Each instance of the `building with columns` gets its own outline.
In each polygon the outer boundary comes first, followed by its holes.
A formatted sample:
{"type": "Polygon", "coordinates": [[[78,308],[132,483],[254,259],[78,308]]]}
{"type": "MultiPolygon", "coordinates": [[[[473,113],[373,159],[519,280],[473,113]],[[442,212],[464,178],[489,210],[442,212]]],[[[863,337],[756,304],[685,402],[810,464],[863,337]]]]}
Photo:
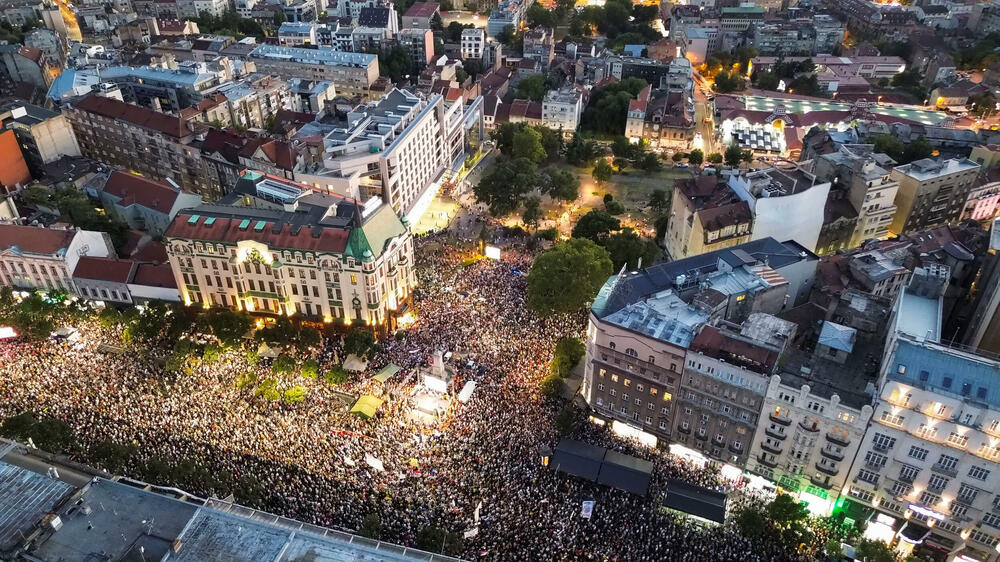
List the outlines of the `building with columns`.
{"type": "Polygon", "coordinates": [[[395,327],[396,317],[405,309],[416,281],[413,266],[413,242],[407,223],[377,197],[365,202],[316,192],[283,179],[244,170],[231,195],[216,205],[203,205],[178,212],[165,235],[169,261],[184,303],[208,308],[223,307],[255,313],[305,317],[354,324],[395,327]]]}

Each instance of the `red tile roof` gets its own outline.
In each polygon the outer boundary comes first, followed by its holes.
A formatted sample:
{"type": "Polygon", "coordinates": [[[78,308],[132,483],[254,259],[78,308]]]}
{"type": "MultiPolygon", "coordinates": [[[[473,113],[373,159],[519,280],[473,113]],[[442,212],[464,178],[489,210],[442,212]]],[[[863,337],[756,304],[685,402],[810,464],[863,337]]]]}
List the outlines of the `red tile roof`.
{"type": "Polygon", "coordinates": [[[130,284],[166,288],[176,288],[176,282],[169,264],[164,263],[159,265],[149,264],[138,264],[130,284]]]}
{"type": "Polygon", "coordinates": [[[79,259],[73,274],[74,278],[104,281],[125,284],[129,282],[135,263],[130,260],[120,260],[116,258],[92,257],[84,256],[79,259]]]}
{"type": "Polygon", "coordinates": [[[117,171],[112,173],[104,187],[104,191],[121,199],[118,203],[125,208],[133,204],[138,204],[162,213],[169,213],[180,192],[168,183],[164,181],[154,180],[123,171],[117,171]]]}
{"type": "Polygon", "coordinates": [[[43,53],[40,49],[33,47],[26,46],[22,46],[18,52],[21,56],[30,60],[37,63],[41,58],[43,53]]]}
{"type": "Polygon", "coordinates": [[[91,94],[73,105],[75,109],[109,118],[121,120],[147,128],[152,129],[176,138],[182,138],[192,134],[187,121],[178,117],[165,114],[137,106],[128,104],[115,99],[91,94]]]}
{"type": "Polygon", "coordinates": [[[147,262],[166,263],[168,259],[165,245],[159,242],[152,241],[130,256],[132,259],[138,262],[147,262]]]}
{"type": "Polygon", "coordinates": [[[0,224],[0,250],[6,250],[16,245],[23,252],[47,255],[56,254],[59,250],[68,248],[72,241],[75,234],[75,230],[64,230],[7,224],[0,224]]]}
{"type": "Polygon", "coordinates": [[[771,372],[778,357],[778,353],[766,348],[747,342],[730,337],[713,326],[706,326],[692,341],[690,347],[692,351],[698,352],[742,366],[747,367],[756,372],[767,374],[771,372]]]}
{"type": "Polygon", "coordinates": [[[313,237],[313,228],[305,227],[300,228],[297,233],[293,233],[291,224],[283,224],[277,234],[273,230],[274,223],[266,221],[261,231],[256,229],[257,219],[249,220],[249,226],[241,230],[239,226],[243,219],[239,217],[216,217],[212,225],[205,225],[206,217],[200,217],[194,223],[188,222],[192,215],[190,211],[180,211],[172,222],[165,235],[170,237],[217,241],[235,243],[242,240],[253,240],[267,244],[273,248],[283,248],[333,252],[342,253],[347,246],[350,229],[325,228],[319,229],[319,236],[313,237]]]}
{"type": "Polygon", "coordinates": [[[240,151],[240,155],[247,158],[252,158],[259,149],[268,160],[281,168],[292,171],[295,167],[298,153],[288,142],[261,138],[249,141],[240,151]]]}

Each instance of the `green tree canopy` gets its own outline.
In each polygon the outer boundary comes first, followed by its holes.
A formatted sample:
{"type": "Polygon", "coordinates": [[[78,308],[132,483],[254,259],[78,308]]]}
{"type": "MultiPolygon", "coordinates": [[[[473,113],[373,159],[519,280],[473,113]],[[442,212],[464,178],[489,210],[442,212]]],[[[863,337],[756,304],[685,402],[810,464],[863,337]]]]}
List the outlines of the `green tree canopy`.
{"type": "Polygon", "coordinates": [[[624,264],[631,270],[639,267],[640,261],[643,266],[649,266],[653,264],[659,253],[659,248],[652,240],[642,237],[631,228],[626,228],[608,236],[603,245],[607,250],[612,260],[614,271],[618,271],[624,264]]]}
{"type": "Polygon", "coordinates": [[[610,180],[614,172],[613,167],[608,163],[606,159],[599,159],[596,163],[592,171],[592,176],[598,184],[602,184],[610,180]]]}
{"type": "Polygon", "coordinates": [[[595,297],[598,291],[612,273],[612,263],[607,251],[589,240],[581,238],[571,238],[556,245],[536,257],[528,276],[528,307],[538,315],[544,316],[578,310],[595,297]]]}
{"type": "Polygon", "coordinates": [[[533,191],[539,184],[539,175],[535,170],[535,164],[528,159],[523,158],[514,160],[498,162],[484,173],[479,182],[473,189],[475,195],[478,201],[488,205],[491,214],[497,217],[507,216],[516,211],[521,205],[525,196],[533,191]]]}
{"type": "Polygon", "coordinates": [[[579,195],[579,191],[580,183],[578,175],[568,170],[555,167],[548,167],[541,171],[544,176],[541,187],[542,192],[554,199],[558,199],[566,201],[574,201],[579,195]]]}
{"type": "Polygon", "coordinates": [[[704,160],[704,152],[700,149],[693,149],[688,155],[688,159],[689,163],[696,167],[700,167],[704,160]]]}
{"type": "Polygon", "coordinates": [[[352,328],[344,338],[344,352],[347,354],[353,354],[360,358],[366,358],[375,347],[375,336],[371,329],[357,326],[352,328]]]}
{"type": "Polygon", "coordinates": [[[625,131],[625,124],[629,105],[647,85],[645,80],[635,77],[630,77],[618,82],[595,89],[591,94],[590,100],[581,120],[581,126],[583,130],[603,135],[622,136],[625,131]]]}
{"type": "Polygon", "coordinates": [[[534,129],[529,127],[525,127],[513,135],[512,157],[516,159],[523,158],[531,161],[537,164],[544,161],[547,157],[546,151],[542,144],[542,137],[541,133],[534,129]]]}
{"type": "Polygon", "coordinates": [[[540,206],[540,198],[537,196],[529,196],[525,198],[524,205],[524,209],[522,213],[522,222],[526,225],[532,228],[537,228],[539,222],[543,215],[540,206]]]}
{"type": "Polygon", "coordinates": [[[239,345],[243,337],[253,328],[253,319],[246,313],[228,310],[214,310],[204,314],[204,319],[211,332],[224,347],[233,347],[239,345]]]}
{"type": "Polygon", "coordinates": [[[529,27],[539,27],[553,28],[558,23],[555,12],[546,8],[538,3],[531,5],[526,12],[525,17],[529,27]]]}
{"type": "Polygon", "coordinates": [[[522,79],[518,84],[516,94],[517,98],[522,99],[527,99],[540,103],[547,90],[547,78],[542,74],[535,74],[522,79]]]}
{"type": "Polygon", "coordinates": [[[596,243],[600,243],[612,232],[621,229],[620,221],[606,212],[594,209],[590,211],[581,217],[573,228],[572,233],[572,238],[584,238],[592,241],[596,243]]]}

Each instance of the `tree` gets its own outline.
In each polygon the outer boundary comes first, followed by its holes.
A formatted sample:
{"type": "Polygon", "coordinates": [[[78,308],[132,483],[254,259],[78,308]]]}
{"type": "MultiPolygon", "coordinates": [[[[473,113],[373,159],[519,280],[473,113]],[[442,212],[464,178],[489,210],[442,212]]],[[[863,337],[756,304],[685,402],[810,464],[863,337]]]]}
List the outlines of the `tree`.
{"type": "Polygon", "coordinates": [[[525,16],[529,27],[538,27],[553,28],[557,23],[555,12],[546,8],[539,4],[532,4],[526,12],[525,16]]]}
{"type": "Polygon", "coordinates": [[[219,341],[223,347],[233,347],[239,344],[243,337],[253,328],[253,320],[248,314],[229,310],[212,310],[205,315],[205,321],[212,333],[219,341]]]}
{"type": "Polygon", "coordinates": [[[675,152],[671,157],[672,161],[677,162],[679,162],[685,158],[685,154],[681,152],[675,152]]]}
{"type": "Polygon", "coordinates": [[[435,12],[432,17],[430,23],[430,29],[435,32],[444,32],[445,28],[440,13],[435,12]]]}
{"type": "Polygon", "coordinates": [[[278,374],[290,373],[295,369],[296,363],[293,358],[285,354],[280,354],[273,362],[271,368],[273,373],[278,374]]]}
{"type": "Polygon", "coordinates": [[[499,162],[484,173],[478,184],[472,189],[478,201],[487,205],[492,215],[498,217],[506,216],[516,211],[521,205],[524,197],[538,186],[540,176],[535,171],[535,165],[531,160],[521,159],[499,162]]]}
{"type": "Polygon", "coordinates": [[[456,21],[451,21],[444,30],[444,34],[447,41],[451,43],[460,43],[461,41],[462,32],[466,29],[476,27],[471,24],[462,24],[456,21]]]}
{"type": "Polygon", "coordinates": [[[523,52],[523,33],[517,31],[513,25],[508,25],[496,35],[496,40],[500,43],[509,48],[513,52],[523,52]]]}
{"type": "Polygon", "coordinates": [[[592,170],[592,178],[600,185],[608,181],[612,176],[614,171],[611,165],[608,163],[606,159],[599,159],[592,170]]]}
{"type": "Polygon", "coordinates": [[[902,164],[903,154],[905,147],[904,143],[898,138],[890,134],[880,134],[872,137],[873,149],[875,153],[883,153],[902,164]]]}
{"type": "Polygon", "coordinates": [[[896,562],[897,559],[893,551],[884,542],[866,539],[862,539],[855,548],[855,558],[859,560],[863,560],[867,562],[896,562]]]}
{"type": "Polygon", "coordinates": [[[305,378],[316,379],[319,373],[319,363],[314,359],[309,359],[304,361],[301,367],[300,374],[305,378]]]}
{"type": "Polygon", "coordinates": [[[605,210],[608,214],[613,215],[622,215],[625,211],[625,207],[621,202],[617,201],[609,201],[605,203],[605,210]]]}
{"type": "Polygon", "coordinates": [[[713,164],[719,164],[723,162],[723,155],[717,152],[712,152],[707,157],[708,161],[713,164]]]}
{"type": "Polygon", "coordinates": [[[725,149],[725,164],[733,168],[739,166],[741,162],[752,158],[752,153],[748,150],[744,150],[739,147],[735,142],[725,149]]]}
{"type": "Polygon", "coordinates": [[[518,83],[516,94],[517,98],[522,99],[528,99],[537,102],[541,102],[546,92],[547,85],[547,81],[545,76],[541,74],[535,74],[523,79],[518,83]]]}
{"type": "Polygon", "coordinates": [[[651,191],[649,205],[655,214],[660,214],[668,207],[669,201],[669,197],[666,190],[661,188],[657,188],[651,191]]]}
{"type": "Polygon", "coordinates": [[[461,552],[463,543],[461,535],[449,532],[443,529],[436,527],[424,527],[416,534],[416,544],[417,548],[430,552],[455,555],[461,552]]]}
{"type": "Polygon", "coordinates": [[[322,342],[322,337],[318,330],[310,326],[302,326],[298,334],[296,341],[297,347],[300,349],[305,349],[313,347],[318,347],[322,342]]]}
{"type": "Polygon", "coordinates": [[[539,222],[543,215],[540,205],[540,198],[536,196],[528,196],[524,202],[524,209],[522,213],[522,222],[526,225],[533,229],[537,227],[539,222]]]}
{"type": "Polygon", "coordinates": [[[934,148],[924,136],[921,136],[907,145],[903,152],[901,163],[909,163],[913,161],[932,157],[934,148]]]}
{"type": "Polygon", "coordinates": [[[570,164],[576,166],[581,166],[586,164],[600,154],[600,150],[596,142],[589,140],[585,140],[580,136],[578,132],[574,132],[572,139],[566,146],[565,155],[566,161],[570,164]]]}
{"type": "Polygon", "coordinates": [[[347,383],[350,379],[350,373],[340,365],[333,365],[325,371],[324,376],[327,383],[331,385],[339,385],[347,383]]]}
{"type": "Polygon", "coordinates": [[[543,193],[553,198],[568,201],[574,201],[579,195],[580,180],[577,174],[565,169],[554,167],[549,167],[542,171],[545,177],[544,181],[541,182],[541,189],[543,193]]]}
{"type": "Polygon", "coordinates": [[[606,212],[594,209],[582,216],[574,227],[571,234],[573,238],[585,238],[599,244],[612,232],[620,229],[620,221],[607,213],[606,212]]]}
{"type": "Polygon", "coordinates": [[[638,268],[640,264],[647,266],[652,265],[659,253],[659,247],[651,240],[642,237],[631,228],[626,228],[608,236],[603,245],[607,250],[612,260],[614,271],[619,271],[624,264],[628,269],[638,268]]]}
{"type": "Polygon", "coordinates": [[[543,161],[547,158],[547,153],[542,144],[542,137],[541,133],[534,129],[529,127],[525,127],[514,134],[513,138],[512,157],[516,159],[523,158],[531,161],[537,164],[543,161]]]}
{"type": "Polygon", "coordinates": [[[527,303],[529,308],[540,316],[576,311],[594,298],[601,287],[612,273],[612,262],[607,251],[589,240],[581,238],[572,238],[559,243],[536,257],[533,263],[527,279],[527,303]]]}
{"type": "Polygon", "coordinates": [[[662,169],[662,163],[659,157],[654,153],[646,153],[639,162],[639,167],[648,173],[652,173],[662,169]]]}
{"type": "Polygon", "coordinates": [[[731,74],[727,71],[721,71],[715,77],[714,88],[716,92],[725,93],[739,91],[744,89],[745,85],[743,78],[736,74],[735,73],[731,74]]]}
{"type": "Polygon", "coordinates": [[[563,407],[556,416],[555,420],[555,424],[561,435],[565,436],[570,434],[573,430],[576,423],[576,411],[570,403],[563,406],[563,407]]]}
{"type": "Polygon", "coordinates": [[[618,82],[598,88],[592,91],[589,103],[581,119],[581,126],[583,130],[603,135],[612,135],[619,136],[624,134],[626,118],[630,104],[647,85],[645,80],[635,77],[629,77],[618,82]]]}
{"type": "Polygon", "coordinates": [[[704,152],[700,149],[693,149],[688,155],[688,160],[690,164],[697,167],[702,165],[704,159],[704,152]]]}
{"type": "Polygon", "coordinates": [[[560,131],[544,126],[536,126],[532,128],[541,135],[541,143],[546,153],[546,157],[550,162],[558,159],[563,148],[563,135],[560,131]]]}
{"type": "Polygon", "coordinates": [[[378,51],[378,59],[380,75],[387,77],[394,82],[401,82],[405,77],[414,73],[414,69],[413,60],[406,48],[398,45],[395,45],[390,48],[378,51]]]}
{"type": "Polygon", "coordinates": [[[283,398],[284,402],[290,404],[303,402],[308,391],[302,386],[296,386],[284,391],[283,398]]]}
{"type": "Polygon", "coordinates": [[[286,21],[286,17],[283,10],[279,9],[275,11],[275,12],[272,18],[272,22],[275,27],[279,26],[286,21]]]}
{"type": "Polygon", "coordinates": [[[344,338],[344,352],[349,355],[352,354],[360,358],[366,358],[375,346],[375,338],[372,330],[361,327],[353,327],[344,338]]]}

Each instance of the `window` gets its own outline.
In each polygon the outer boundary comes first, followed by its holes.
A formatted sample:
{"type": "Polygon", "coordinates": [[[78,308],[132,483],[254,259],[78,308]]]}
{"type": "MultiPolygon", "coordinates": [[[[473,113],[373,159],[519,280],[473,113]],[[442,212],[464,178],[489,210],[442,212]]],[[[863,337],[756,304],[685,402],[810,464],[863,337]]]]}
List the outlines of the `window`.
{"type": "Polygon", "coordinates": [[[634,401],[635,405],[641,405],[642,401],[641,398],[635,398],[634,401]]]}
{"type": "Polygon", "coordinates": [[[952,377],[947,376],[943,378],[942,385],[945,389],[950,389],[953,381],[952,377]]]}
{"type": "Polygon", "coordinates": [[[928,482],[928,489],[935,491],[942,491],[948,486],[949,480],[939,475],[933,474],[930,478],[928,482]]]}
{"type": "Polygon", "coordinates": [[[650,416],[646,416],[645,419],[645,424],[650,425],[652,424],[652,419],[650,416]]]}
{"type": "Polygon", "coordinates": [[[954,432],[951,432],[946,441],[951,444],[959,447],[963,447],[967,446],[968,441],[968,437],[954,432]]]}
{"type": "Polygon", "coordinates": [[[895,482],[891,489],[892,494],[896,497],[900,497],[908,495],[912,491],[912,486],[901,482],[895,482]]]}
{"type": "Polygon", "coordinates": [[[899,476],[899,480],[906,482],[913,482],[920,473],[920,469],[916,467],[903,464],[900,470],[899,476]]]}
{"type": "Polygon", "coordinates": [[[922,461],[926,460],[929,450],[916,446],[911,446],[908,455],[910,457],[922,461]]]}
{"type": "Polygon", "coordinates": [[[966,503],[973,503],[978,495],[979,491],[978,489],[965,483],[961,483],[958,493],[958,498],[962,501],[966,503]]]}
{"type": "Polygon", "coordinates": [[[867,464],[872,467],[877,468],[881,468],[885,466],[887,459],[886,455],[879,454],[873,451],[868,451],[865,458],[867,464]]]}
{"type": "Polygon", "coordinates": [[[619,382],[619,378],[617,374],[612,374],[611,378],[613,382],[619,382]]]}
{"type": "Polygon", "coordinates": [[[641,384],[637,384],[636,386],[636,390],[639,392],[643,392],[644,390],[644,386],[641,384]]]}
{"type": "Polygon", "coordinates": [[[879,433],[875,433],[873,439],[873,443],[875,447],[880,449],[887,450],[892,448],[896,442],[896,438],[892,437],[879,433]]]}
{"type": "Polygon", "coordinates": [[[903,416],[897,415],[892,414],[888,409],[882,412],[880,419],[881,421],[891,425],[899,426],[903,424],[904,418],[903,416]]]}
{"type": "Polygon", "coordinates": [[[630,387],[631,385],[631,380],[629,379],[625,379],[624,382],[624,386],[626,387],[630,387]]]}
{"type": "Polygon", "coordinates": [[[615,388],[611,388],[609,391],[609,394],[613,397],[617,396],[617,392],[615,388]]]}
{"type": "Polygon", "coordinates": [[[623,391],[622,396],[622,400],[624,401],[628,401],[629,397],[628,393],[624,393],[623,391]]]}
{"type": "Polygon", "coordinates": [[[600,391],[604,391],[604,385],[603,383],[599,383],[598,386],[598,390],[600,391]]]}
{"type": "Polygon", "coordinates": [[[861,469],[858,473],[857,478],[862,481],[875,485],[878,485],[879,475],[872,471],[861,469]]]}
{"type": "Polygon", "coordinates": [[[983,468],[976,466],[974,466],[969,469],[968,476],[975,479],[983,481],[987,480],[990,473],[990,471],[983,468]]]}
{"type": "Polygon", "coordinates": [[[939,502],[941,497],[928,491],[924,491],[920,496],[920,502],[925,505],[933,505],[939,502]]]}
{"type": "Polygon", "coordinates": [[[953,470],[957,467],[958,458],[947,455],[941,455],[941,456],[937,464],[940,467],[949,470],[953,470]]]}

